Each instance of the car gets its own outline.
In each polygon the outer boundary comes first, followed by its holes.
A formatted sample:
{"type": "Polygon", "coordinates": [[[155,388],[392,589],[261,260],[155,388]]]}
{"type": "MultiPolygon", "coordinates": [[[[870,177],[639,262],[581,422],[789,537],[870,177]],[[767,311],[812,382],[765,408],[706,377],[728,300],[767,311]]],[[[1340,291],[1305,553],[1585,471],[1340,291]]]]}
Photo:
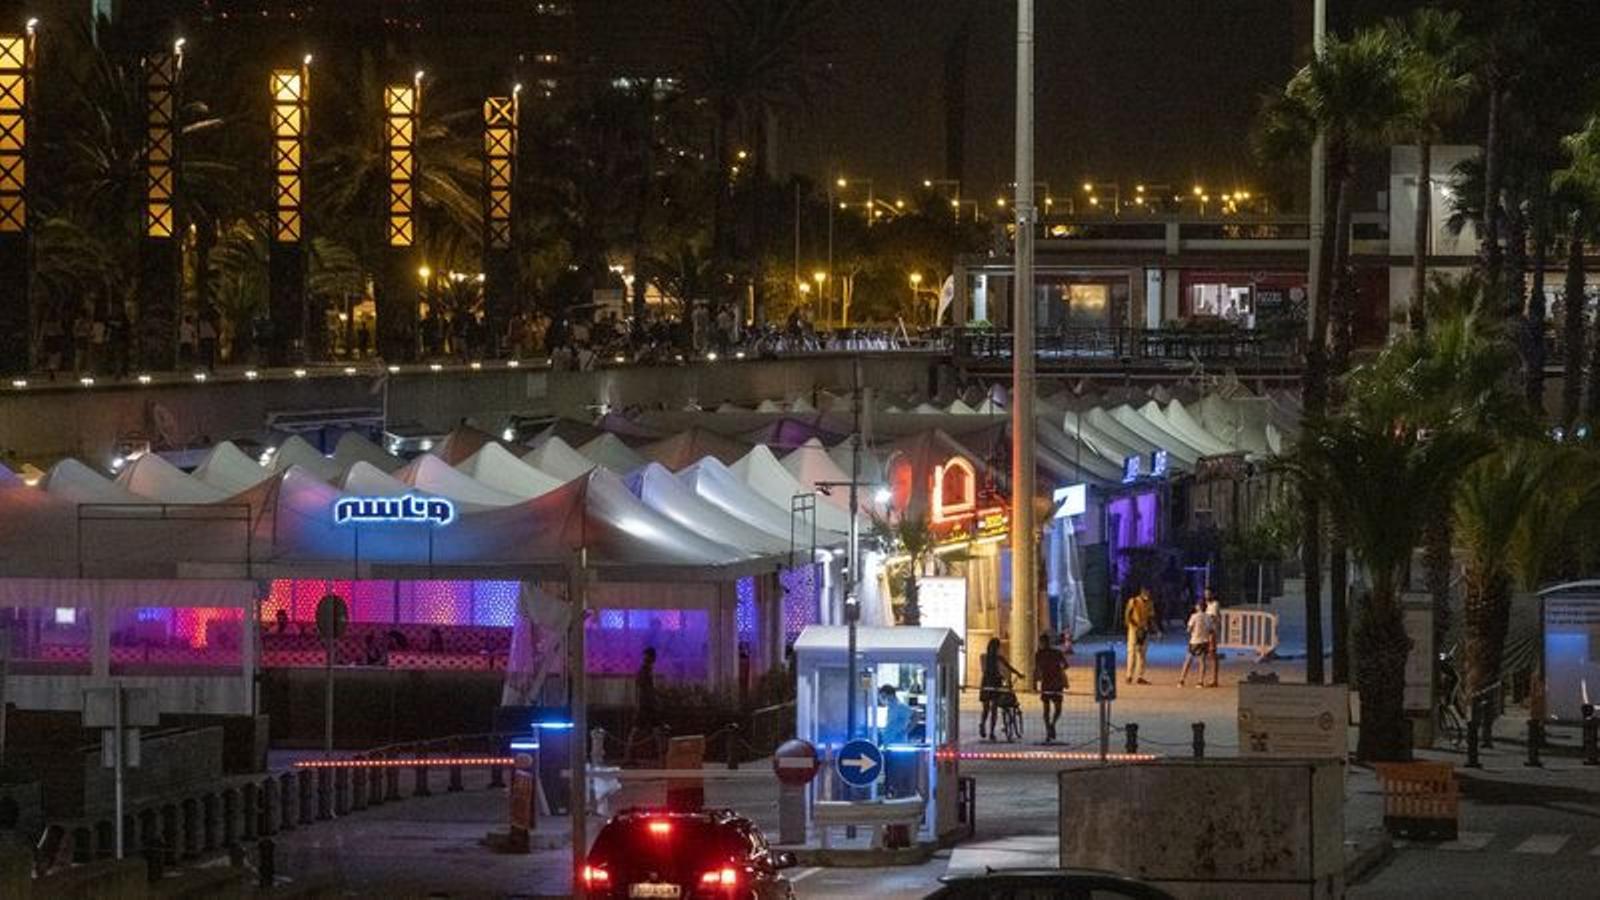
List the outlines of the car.
{"type": "Polygon", "coordinates": [[[747,900],[792,900],[793,887],[780,871],[796,865],[794,854],[773,850],[757,825],[731,810],[676,811],[660,809],[631,809],[613,816],[597,835],[580,874],[587,896],[610,898],[662,898],[666,900],[689,900],[693,898],[743,898],[747,900]]]}
{"type": "Polygon", "coordinates": [[[992,870],[983,873],[949,876],[940,879],[943,886],[927,896],[927,900],[1058,900],[1173,900],[1172,895],[1151,885],[1109,872],[1081,869],[1024,869],[992,870]]]}

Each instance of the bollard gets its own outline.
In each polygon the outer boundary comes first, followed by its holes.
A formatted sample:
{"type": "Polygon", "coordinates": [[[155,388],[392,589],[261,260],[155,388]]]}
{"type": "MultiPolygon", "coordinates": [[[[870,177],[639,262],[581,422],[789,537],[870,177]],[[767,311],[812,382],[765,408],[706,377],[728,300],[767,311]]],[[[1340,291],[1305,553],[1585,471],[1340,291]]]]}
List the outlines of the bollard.
{"type": "Polygon", "coordinates": [[[258,887],[269,889],[275,885],[275,843],[269,838],[263,838],[257,842],[257,863],[258,887]]]}
{"type": "Polygon", "coordinates": [[[332,770],[325,768],[318,768],[316,772],[316,820],[323,821],[332,818],[333,793],[332,786],[332,770]]]}
{"type": "Polygon", "coordinates": [[[257,833],[261,836],[271,836],[277,832],[279,799],[273,778],[268,777],[260,785],[258,789],[258,820],[257,833]]]}
{"type": "Polygon", "coordinates": [[[1590,766],[1600,765],[1600,717],[1596,717],[1596,711],[1593,704],[1582,704],[1582,723],[1583,765],[1590,766]]]}
{"type": "Polygon", "coordinates": [[[1193,755],[1195,759],[1203,759],[1205,755],[1205,722],[1197,722],[1192,724],[1193,736],[1193,755]]]}
{"type": "MultiPolygon", "coordinates": [[[[500,789],[505,787],[504,772],[504,768],[499,765],[491,765],[489,768],[489,789],[500,789]]],[[[497,739],[492,746],[497,747],[501,746],[497,739]]]]}
{"type": "Polygon", "coordinates": [[[1125,728],[1125,751],[1130,754],[1138,753],[1138,737],[1139,727],[1137,723],[1129,723],[1125,728]]]}
{"type": "Polygon", "coordinates": [[[1479,735],[1480,723],[1477,717],[1477,708],[1475,704],[1472,708],[1472,714],[1468,721],[1466,730],[1467,750],[1467,760],[1463,766],[1467,768],[1482,768],[1479,756],[1479,735]]]}
{"type": "MultiPolygon", "coordinates": [[[[414,770],[414,783],[413,796],[424,797],[432,795],[429,780],[429,768],[424,764],[418,764],[414,770]]],[[[419,751],[416,756],[422,760],[426,755],[423,751],[419,751]]]]}
{"type": "Polygon", "coordinates": [[[350,772],[348,768],[342,766],[334,769],[334,816],[344,816],[350,812],[350,772]]]}
{"type": "Polygon", "coordinates": [[[740,729],[737,723],[728,725],[725,740],[726,767],[730,770],[738,769],[737,747],[736,743],[740,729]]]}
{"type": "Polygon", "coordinates": [[[399,784],[400,780],[400,769],[394,765],[385,768],[384,775],[386,802],[398,801],[401,797],[399,784]]]}
{"type": "Polygon", "coordinates": [[[461,755],[459,742],[452,742],[447,749],[453,763],[449,766],[449,775],[447,792],[461,792],[464,788],[462,767],[459,761],[461,755]]]}
{"type": "Polygon", "coordinates": [[[299,797],[297,805],[299,824],[304,825],[312,824],[315,819],[316,811],[314,798],[315,794],[314,772],[303,769],[297,773],[299,797]]]}
{"type": "Polygon", "coordinates": [[[1528,726],[1527,758],[1523,764],[1527,767],[1542,767],[1540,756],[1541,745],[1543,741],[1543,724],[1538,718],[1529,718],[1528,726]]]}
{"type": "Polygon", "coordinates": [[[365,757],[358,755],[354,758],[354,764],[350,771],[351,791],[350,810],[355,811],[365,810],[369,798],[368,785],[368,768],[360,764],[365,761],[365,757]]]}

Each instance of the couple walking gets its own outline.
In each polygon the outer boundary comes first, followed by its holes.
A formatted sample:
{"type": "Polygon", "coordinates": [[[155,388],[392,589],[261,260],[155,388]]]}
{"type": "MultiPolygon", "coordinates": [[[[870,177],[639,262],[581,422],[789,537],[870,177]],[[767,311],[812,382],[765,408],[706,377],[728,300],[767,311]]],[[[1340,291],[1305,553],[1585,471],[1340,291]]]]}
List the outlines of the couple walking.
{"type": "MultiPolygon", "coordinates": [[[[1048,633],[1040,634],[1034,657],[1033,683],[1040,695],[1047,743],[1055,742],[1057,734],[1056,727],[1062,712],[1064,695],[1068,687],[1068,665],[1067,654],[1048,633]]],[[[1012,676],[1021,677],[1022,673],[1012,667],[1000,652],[1001,641],[993,637],[986,647],[982,663],[983,667],[980,697],[982,704],[979,726],[980,737],[994,740],[997,719],[1003,706],[1016,706],[1015,694],[1010,690],[1007,672],[1012,676]]],[[[1068,643],[1064,634],[1060,643],[1068,643]]]]}
{"type": "MultiPolygon", "coordinates": [[[[1191,663],[1198,659],[1200,686],[1205,686],[1205,676],[1208,663],[1211,670],[1211,686],[1217,686],[1219,670],[1217,647],[1221,624],[1219,604],[1208,587],[1202,600],[1196,604],[1187,622],[1188,650],[1180,675],[1179,685],[1184,686],[1191,663]]],[[[1145,677],[1149,636],[1155,625],[1155,609],[1148,590],[1143,588],[1127,602],[1124,614],[1127,639],[1127,664],[1125,678],[1127,683],[1149,684],[1145,677]]]]}

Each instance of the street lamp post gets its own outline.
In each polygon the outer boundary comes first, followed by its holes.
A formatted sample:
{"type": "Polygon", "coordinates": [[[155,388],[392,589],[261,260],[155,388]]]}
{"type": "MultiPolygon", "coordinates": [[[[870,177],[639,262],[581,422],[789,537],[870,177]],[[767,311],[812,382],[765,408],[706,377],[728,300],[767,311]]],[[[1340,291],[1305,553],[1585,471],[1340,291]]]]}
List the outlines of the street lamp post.
{"type": "Polygon", "coordinates": [[[1091,206],[1099,206],[1099,194],[1103,192],[1109,192],[1112,199],[1112,211],[1114,216],[1119,216],[1121,203],[1120,194],[1120,185],[1114,182],[1099,182],[1085,181],[1082,186],[1083,192],[1090,197],[1091,206]]]}
{"type": "Polygon", "coordinates": [[[1031,674],[1031,652],[1036,639],[1036,541],[1034,533],[1035,432],[1033,393],[1035,389],[1034,278],[1034,121],[1034,0],[1018,0],[1016,82],[1016,159],[1014,327],[1012,408],[1011,549],[1012,598],[1010,620],[1011,659],[1020,663],[1025,675],[1031,674]]]}
{"type": "Polygon", "coordinates": [[[875,187],[873,179],[851,179],[840,175],[833,184],[841,191],[849,188],[853,185],[865,185],[867,196],[865,205],[866,217],[866,223],[868,227],[872,227],[876,205],[875,187]]]}
{"type": "Polygon", "coordinates": [[[912,310],[915,311],[920,298],[920,288],[923,278],[922,273],[913,271],[909,274],[908,279],[911,287],[912,305],[912,310]]]}
{"type": "Polygon", "coordinates": [[[829,272],[822,270],[812,272],[812,278],[816,283],[819,303],[823,308],[824,323],[831,323],[832,317],[832,305],[831,298],[824,292],[829,272]]]}

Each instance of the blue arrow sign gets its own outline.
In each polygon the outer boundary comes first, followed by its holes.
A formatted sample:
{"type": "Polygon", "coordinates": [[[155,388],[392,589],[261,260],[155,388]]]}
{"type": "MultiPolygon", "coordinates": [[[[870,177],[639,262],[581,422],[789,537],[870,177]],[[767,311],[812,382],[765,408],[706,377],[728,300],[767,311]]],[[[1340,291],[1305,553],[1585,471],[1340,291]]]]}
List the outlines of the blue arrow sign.
{"type": "Polygon", "coordinates": [[[857,739],[848,742],[842,746],[836,757],[836,768],[842,780],[847,784],[854,787],[866,787],[876,782],[883,772],[883,758],[881,749],[869,740],[857,739]]]}

